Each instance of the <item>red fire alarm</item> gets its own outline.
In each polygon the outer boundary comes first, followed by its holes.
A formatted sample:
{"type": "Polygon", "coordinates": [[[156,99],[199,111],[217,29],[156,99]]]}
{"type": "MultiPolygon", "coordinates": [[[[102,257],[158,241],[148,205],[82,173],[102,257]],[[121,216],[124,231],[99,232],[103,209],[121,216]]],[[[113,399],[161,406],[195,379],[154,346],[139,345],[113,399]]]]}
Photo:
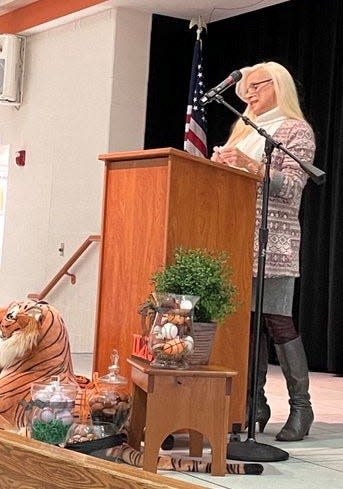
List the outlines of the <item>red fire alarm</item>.
{"type": "Polygon", "coordinates": [[[21,150],[17,151],[15,157],[17,166],[25,166],[25,161],[26,151],[24,150],[21,150]]]}

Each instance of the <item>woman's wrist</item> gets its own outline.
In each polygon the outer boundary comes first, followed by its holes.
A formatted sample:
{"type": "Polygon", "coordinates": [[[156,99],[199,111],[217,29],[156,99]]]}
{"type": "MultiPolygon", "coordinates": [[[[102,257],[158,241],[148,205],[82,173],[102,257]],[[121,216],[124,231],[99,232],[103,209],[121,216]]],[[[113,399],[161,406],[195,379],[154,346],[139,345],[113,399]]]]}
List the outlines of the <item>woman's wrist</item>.
{"type": "Polygon", "coordinates": [[[263,176],[264,174],[264,165],[255,160],[251,160],[248,164],[248,168],[249,172],[258,176],[263,176]]]}

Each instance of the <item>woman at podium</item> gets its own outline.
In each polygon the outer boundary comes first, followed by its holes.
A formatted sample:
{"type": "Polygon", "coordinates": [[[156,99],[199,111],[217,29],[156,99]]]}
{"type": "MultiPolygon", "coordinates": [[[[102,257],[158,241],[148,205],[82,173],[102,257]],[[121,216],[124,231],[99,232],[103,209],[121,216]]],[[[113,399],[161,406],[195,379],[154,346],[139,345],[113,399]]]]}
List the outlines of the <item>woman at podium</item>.
{"type": "MultiPolygon", "coordinates": [[[[286,423],[275,438],[280,441],[293,441],[302,440],[309,432],[313,419],[313,413],[310,400],[308,366],[302,341],[294,326],[292,315],[292,308],[295,278],[299,276],[299,254],[301,231],[298,217],[303,189],[307,181],[308,175],[295,160],[276,147],[272,153],[270,171],[270,191],[268,211],[268,240],[265,267],[264,296],[258,372],[256,418],[261,433],[270,417],[270,408],[264,393],[268,363],[267,335],[274,343],[277,356],[286,381],[289,395],[290,413],[286,423]]],[[[314,135],[301,110],[294,80],[286,68],[275,62],[265,62],[241,69],[242,77],[236,86],[236,93],[247,105],[244,114],[286,148],[302,162],[312,164],[315,151],[314,135]]],[[[263,177],[265,169],[265,138],[240,118],[233,126],[227,142],[221,147],[215,146],[211,159],[229,166],[238,167],[263,177]]],[[[258,238],[261,219],[262,197],[262,184],[258,183],[254,253],[253,300],[256,290],[256,279],[259,243],[258,238]]]]}

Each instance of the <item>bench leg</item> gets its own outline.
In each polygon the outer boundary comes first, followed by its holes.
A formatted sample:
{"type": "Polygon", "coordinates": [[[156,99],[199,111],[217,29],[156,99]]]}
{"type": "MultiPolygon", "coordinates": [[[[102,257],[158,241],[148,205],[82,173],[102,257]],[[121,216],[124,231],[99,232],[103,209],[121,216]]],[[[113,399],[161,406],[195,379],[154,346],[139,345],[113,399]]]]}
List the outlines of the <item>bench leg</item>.
{"type": "Polygon", "coordinates": [[[202,457],[203,451],[203,434],[198,432],[198,431],[193,430],[189,430],[189,453],[191,457],[202,457]]]}
{"type": "Polygon", "coordinates": [[[141,446],[141,442],[143,439],[143,435],[145,426],[146,418],[146,406],[147,394],[135,384],[133,386],[132,402],[132,406],[130,424],[128,435],[128,442],[130,446],[140,452],[141,446]]]}

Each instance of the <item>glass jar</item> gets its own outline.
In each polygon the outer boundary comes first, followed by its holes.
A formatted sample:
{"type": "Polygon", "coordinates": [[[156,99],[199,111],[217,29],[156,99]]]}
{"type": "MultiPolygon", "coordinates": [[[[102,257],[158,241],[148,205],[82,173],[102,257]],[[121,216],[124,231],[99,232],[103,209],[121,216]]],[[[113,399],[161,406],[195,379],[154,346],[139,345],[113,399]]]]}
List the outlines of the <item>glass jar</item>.
{"type": "Polygon", "coordinates": [[[109,423],[92,423],[91,421],[87,423],[74,423],[69,429],[66,439],[65,448],[78,452],[87,454],[91,454],[94,456],[107,459],[107,449],[122,444],[128,440],[125,434],[116,434],[113,424],[109,423]]]}
{"type": "Polygon", "coordinates": [[[131,400],[127,390],[128,380],[119,374],[119,355],[117,350],[113,350],[111,357],[111,364],[108,369],[108,373],[95,381],[95,391],[91,397],[89,402],[90,416],[93,424],[110,423],[113,427],[114,433],[119,433],[123,428],[129,417],[131,405],[131,400]]]}
{"type": "Polygon", "coordinates": [[[75,384],[61,384],[58,376],[53,376],[50,383],[32,383],[31,390],[32,408],[30,412],[29,429],[31,438],[54,445],[63,445],[68,431],[73,422],[74,418],[73,414],[78,386],[75,384]]]}
{"type": "Polygon", "coordinates": [[[150,365],[161,368],[186,368],[188,365],[188,360],[194,350],[193,325],[193,317],[194,307],[199,299],[199,296],[182,295],[162,293],[153,293],[152,295],[155,301],[156,313],[149,336],[149,351],[153,356],[153,360],[150,365]]]}

